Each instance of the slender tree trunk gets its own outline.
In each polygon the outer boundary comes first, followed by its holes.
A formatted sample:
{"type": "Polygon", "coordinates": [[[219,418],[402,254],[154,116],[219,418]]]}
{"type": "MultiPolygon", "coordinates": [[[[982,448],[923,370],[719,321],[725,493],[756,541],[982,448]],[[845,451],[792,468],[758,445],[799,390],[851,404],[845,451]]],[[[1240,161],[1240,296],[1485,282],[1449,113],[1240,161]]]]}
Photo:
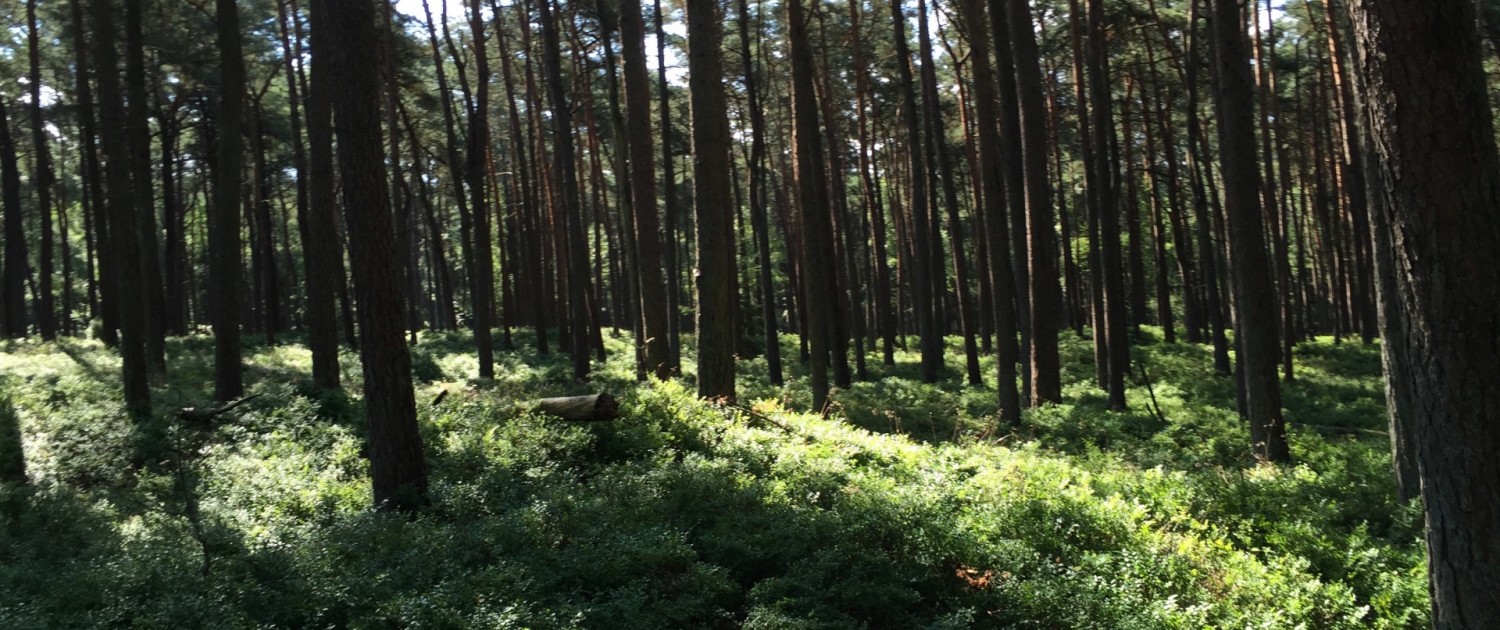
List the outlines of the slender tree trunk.
{"type": "Polygon", "coordinates": [[[828,370],[833,319],[839,317],[837,300],[833,298],[834,286],[830,276],[836,263],[833,257],[833,236],[828,202],[823,150],[819,129],[818,108],[814,91],[814,70],[806,16],[800,0],[788,0],[788,27],[787,38],[792,75],[793,151],[798,207],[802,216],[800,252],[802,257],[803,299],[806,305],[810,360],[810,373],[814,411],[823,412],[828,406],[828,370]]]}
{"type": "Polygon", "coordinates": [[[1029,286],[1031,315],[1031,405],[1061,401],[1061,369],[1058,345],[1058,334],[1062,312],[1061,293],[1057,275],[1055,217],[1047,169],[1048,145],[1039,56],[1030,8],[1026,1],[1012,0],[1009,6],[1009,24],[1016,74],[1020,121],[1020,131],[1026,182],[1029,286]]]}
{"type": "Polygon", "coordinates": [[[1190,0],[1190,15],[1188,24],[1189,40],[1185,78],[1187,93],[1187,114],[1189,121],[1189,151],[1197,245],[1205,286],[1205,297],[1216,374],[1229,375],[1231,370],[1220,287],[1218,257],[1211,238],[1212,226],[1209,196],[1204,183],[1208,166],[1206,142],[1201,125],[1196,122],[1199,112],[1197,71],[1201,52],[1201,35],[1198,29],[1200,0],[1190,0]]]}
{"type": "Polygon", "coordinates": [[[905,139],[911,190],[910,202],[914,260],[914,278],[911,285],[921,351],[922,381],[928,383],[936,382],[940,378],[943,366],[943,341],[936,318],[934,305],[942,291],[942,285],[931,283],[933,259],[930,212],[929,182],[921,126],[921,113],[916,96],[918,85],[914,76],[906,31],[907,19],[900,0],[891,0],[893,33],[899,78],[897,88],[901,93],[903,121],[906,127],[905,139]]]}
{"type": "MultiPolygon", "coordinates": [[[[892,283],[886,243],[887,233],[884,210],[882,206],[878,181],[872,172],[874,168],[870,145],[871,137],[867,118],[871,88],[869,78],[866,73],[855,73],[856,111],[861,189],[872,247],[873,267],[873,301],[874,317],[870,320],[876,323],[882,342],[882,354],[884,365],[894,366],[894,352],[898,323],[897,313],[891,298],[892,283]]],[[[854,67],[864,68],[867,63],[861,27],[862,21],[860,0],[850,0],[850,35],[854,67]]]]}
{"type": "Polygon", "coordinates": [[[489,114],[491,73],[488,58],[482,5],[480,0],[470,0],[469,15],[473,52],[473,65],[476,79],[473,109],[469,111],[468,144],[464,173],[470,198],[472,233],[471,297],[473,305],[473,332],[478,352],[480,379],[494,378],[494,364],[492,330],[494,326],[494,262],[489,204],[486,198],[485,176],[488,170],[487,154],[490,145],[489,114]]]}
{"type": "MultiPolygon", "coordinates": [[[[80,111],[80,131],[83,138],[83,159],[86,175],[85,187],[93,226],[93,238],[90,244],[101,264],[101,269],[105,266],[103,262],[114,259],[103,182],[103,168],[100,162],[95,124],[96,120],[91,77],[98,78],[92,63],[94,52],[89,50],[86,34],[93,30],[85,22],[82,0],[69,0],[73,23],[78,102],[80,111]]],[[[105,344],[112,347],[118,345],[119,315],[113,273],[100,271],[97,284],[98,307],[93,315],[102,323],[100,337],[105,344]]]]}
{"type": "MultiPolygon", "coordinates": [[[[117,58],[112,6],[109,0],[93,0],[95,59],[102,61],[98,74],[101,130],[108,187],[108,205],[113,237],[111,248],[113,255],[114,279],[118,288],[138,287],[140,280],[140,253],[131,188],[130,153],[118,71],[112,60],[117,58]]],[[[127,408],[137,420],[149,416],[151,402],[145,341],[145,320],[143,308],[121,308],[119,314],[123,382],[127,408]]]]}
{"type": "Polygon", "coordinates": [[[28,0],[26,6],[28,33],[29,86],[31,99],[30,113],[31,129],[34,148],[35,172],[33,184],[37,192],[37,211],[40,221],[40,246],[38,258],[38,298],[35,307],[38,331],[44,340],[54,340],[58,332],[54,298],[53,277],[54,232],[52,219],[53,207],[52,197],[55,180],[42,109],[39,39],[36,11],[38,0],[28,0]]]}
{"type": "MultiPolygon", "coordinates": [[[[963,233],[958,214],[959,200],[950,156],[947,150],[932,53],[933,46],[929,32],[925,0],[918,0],[919,13],[918,30],[922,61],[921,82],[927,116],[929,149],[935,157],[935,166],[941,186],[946,213],[949,236],[952,242],[953,261],[960,327],[964,340],[966,375],[971,386],[981,384],[977,333],[977,316],[972,294],[969,267],[963,243],[963,233]]],[[[932,216],[934,259],[942,261],[942,243],[937,210],[934,206],[932,216]]],[[[934,280],[943,280],[942,264],[935,264],[934,280]]],[[[945,282],[936,282],[933,286],[944,286],[945,282]]]]}
{"type": "MultiPolygon", "coordinates": [[[[674,289],[667,286],[663,273],[663,255],[657,204],[656,165],[651,126],[651,88],[645,50],[645,26],[639,0],[622,0],[620,18],[629,160],[631,207],[634,215],[637,258],[639,262],[638,291],[644,348],[643,359],[646,370],[662,380],[671,376],[673,369],[670,343],[670,317],[666,294],[674,289]]],[[[779,380],[779,363],[773,367],[773,374],[779,380]]]]}
{"type": "Polygon", "coordinates": [[[143,297],[145,343],[148,373],[152,380],[160,382],[165,380],[165,300],[158,244],[157,225],[152,181],[151,132],[148,117],[150,99],[147,92],[142,22],[143,0],[127,0],[125,4],[127,127],[135,207],[134,211],[139,243],[141,284],[131,289],[143,297]]]}
{"type": "Polygon", "coordinates": [[[591,320],[588,297],[590,290],[588,255],[579,194],[571,111],[561,71],[561,50],[559,30],[560,17],[555,15],[550,4],[553,0],[540,0],[539,5],[544,47],[543,62],[551,111],[554,137],[553,155],[554,173],[560,204],[566,247],[572,360],[575,379],[585,379],[590,371],[591,320]]]}
{"type": "Polygon", "coordinates": [[[1001,152],[999,156],[1010,223],[1010,267],[1014,286],[1013,302],[1020,339],[1021,405],[1030,405],[1032,389],[1031,376],[1031,311],[1029,285],[1030,279],[1028,255],[1026,173],[1026,164],[1021,144],[1022,135],[1019,94],[1009,20],[1009,8],[1005,0],[988,0],[990,25],[995,53],[996,87],[1000,118],[1001,152]]]}
{"type": "Polygon", "coordinates": [[[663,246],[664,244],[668,316],[667,330],[671,370],[675,372],[680,370],[681,360],[680,335],[681,322],[680,305],[681,298],[679,260],[677,247],[678,205],[673,144],[674,133],[671,120],[670,99],[666,71],[666,38],[663,28],[665,18],[660,0],[654,0],[658,92],[661,122],[660,127],[662,149],[664,216],[663,246]]]}
{"type": "Polygon", "coordinates": [[[1254,96],[1241,13],[1237,0],[1213,0],[1212,24],[1216,48],[1218,136],[1223,167],[1224,195],[1232,268],[1231,279],[1238,312],[1236,334],[1253,449],[1258,460],[1274,462],[1290,461],[1277,372],[1278,351],[1276,297],[1266,247],[1260,201],[1253,112],[1254,96]]]}
{"type": "Polygon", "coordinates": [[[989,55],[990,43],[982,0],[963,0],[960,6],[971,47],[974,66],[974,98],[980,170],[973,176],[983,184],[983,223],[987,239],[988,266],[994,291],[997,362],[997,388],[1000,422],[1018,426],[1021,421],[1021,400],[1017,386],[1017,367],[1019,360],[1016,313],[1011,301],[1016,288],[1008,255],[1009,243],[1007,232],[1007,200],[1002,189],[1002,183],[1007,181],[1001,171],[1006,167],[1001,137],[995,122],[1003,119],[995,113],[996,91],[989,55]]]}
{"type": "MultiPolygon", "coordinates": [[[[308,165],[308,205],[305,220],[301,221],[304,243],[337,243],[337,204],[332,129],[333,70],[326,55],[312,55],[307,105],[308,165]]],[[[314,384],[325,389],[337,389],[340,382],[338,327],[335,301],[338,288],[344,285],[343,254],[338,247],[304,247],[303,253],[306,276],[306,314],[314,384]]],[[[311,47],[317,47],[327,31],[313,27],[311,34],[311,47]]],[[[317,10],[311,15],[314,24],[322,19],[317,10]]]]}
{"type": "Polygon", "coordinates": [[[1096,326],[1104,326],[1107,363],[1107,388],[1111,409],[1124,410],[1127,406],[1125,384],[1130,368],[1128,311],[1121,246],[1118,187],[1119,171],[1111,154],[1115,139],[1108,52],[1105,39],[1103,0],[1087,0],[1087,66],[1094,151],[1094,184],[1099,189],[1094,199],[1101,243],[1098,250],[1102,258],[1098,260],[1103,276],[1103,320],[1094,322],[1096,326]]]}

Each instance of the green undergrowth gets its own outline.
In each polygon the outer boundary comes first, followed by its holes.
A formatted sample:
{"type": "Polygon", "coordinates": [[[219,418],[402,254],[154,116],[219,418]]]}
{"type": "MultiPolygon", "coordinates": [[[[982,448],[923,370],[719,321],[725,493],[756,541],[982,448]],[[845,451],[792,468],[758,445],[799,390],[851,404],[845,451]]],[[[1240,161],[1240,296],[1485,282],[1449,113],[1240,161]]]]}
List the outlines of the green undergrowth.
{"type": "MultiPolygon", "coordinates": [[[[622,337],[606,335],[611,357],[588,383],[573,383],[565,356],[537,354],[528,335],[498,355],[497,379],[478,382],[466,335],[426,334],[414,351],[419,414],[432,477],[432,504],[414,519],[371,511],[358,387],[322,394],[306,383],[309,354],[301,345],[246,345],[252,399],[208,429],[172,420],[175,408],[204,405],[211,392],[211,341],[201,338],[172,340],[168,383],[155,389],[156,420],[137,427],[124,418],[115,382],[119,359],[92,341],[0,345],[0,393],[21,421],[32,488],[0,488],[0,627],[574,628],[1203,628],[1394,628],[1426,625],[1425,571],[1417,510],[1394,502],[1376,349],[1322,340],[1302,345],[1286,401],[1297,465],[1270,467],[1251,462],[1229,377],[1214,376],[1206,347],[1152,342],[1149,329],[1135,357],[1147,370],[1132,381],[1129,412],[1110,412],[1096,387],[1088,345],[1070,336],[1063,341],[1067,403],[1030,411],[1020,429],[994,423],[993,359],[984,362],[986,386],[966,387],[958,380],[961,354],[949,354],[949,380],[920,384],[913,354],[898,352],[893,368],[871,355],[870,379],[836,391],[831,418],[803,414],[811,395],[794,359],[784,388],[768,383],[762,358],[741,361],[741,406],[717,405],[692,396],[691,351],[682,380],[636,384],[622,337]],[[521,400],[600,390],[621,398],[621,417],[613,423],[573,424],[535,415],[521,400]]],[[[358,379],[357,357],[345,356],[346,381],[358,379]]]]}

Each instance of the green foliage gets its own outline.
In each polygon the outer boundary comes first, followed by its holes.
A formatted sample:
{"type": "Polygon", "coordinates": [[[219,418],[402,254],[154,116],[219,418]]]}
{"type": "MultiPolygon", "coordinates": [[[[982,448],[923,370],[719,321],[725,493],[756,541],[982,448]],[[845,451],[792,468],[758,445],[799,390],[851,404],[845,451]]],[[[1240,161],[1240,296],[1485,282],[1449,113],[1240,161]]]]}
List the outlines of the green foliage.
{"type": "MultiPolygon", "coordinates": [[[[165,454],[156,465],[132,466],[132,429],[113,388],[117,361],[96,344],[9,346],[0,356],[35,482],[30,490],[0,489],[0,540],[0,628],[101,627],[876,628],[1063,627],[1132,628],[1271,627],[1348,628],[1422,626],[1426,620],[1425,575],[1415,507],[1394,504],[1384,443],[1376,435],[1328,435],[1294,426],[1295,468],[1257,467],[1250,460],[1227,380],[1207,375],[1203,349],[1179,345],[1141,346],[1163,418],[1150,410],[1144,381],[1131,390],[1132,413],[1112,413],[1087,383],[1088,365],[1071,365],[1070,403],[1030,412],[1023,434],[1003,435],[993,424],[993,389],[918,384],[904,364],[834,395],[846,422],[788,411],[806,405],[806,380],[795,367],[785,390],[758,381],[748,359],[739,408],[695,400],[690,382],[636,383],[619,341],[593,383],[571,383],[563,357],[502,352],[496,380],[479,381],[463,335],[430,335],[415,349],[419,411],[433,478],[431,508],[414,518],[372,512],[359,399],[346,392],[319,393],[304,381],[308,355],[299,345],[249,348],[256,398],[207,431],[171,424],[170,408],[206,400],[211,374],[196,340],[175,341],[171,385],[157,389],[165,454]],[[621,418],[611,424],[570,424],[527,412],[521,400],[603,388],[621,397],[621,418]]],[[[1300,382],[1287,390],[1291,421],[1374,430],[1382,424],[1373,349],[1317,343],[1302,350],[1300,382]]],[[[1069,339],[1063,352],[1087,362],[1081,342],[1069,339]]]]}

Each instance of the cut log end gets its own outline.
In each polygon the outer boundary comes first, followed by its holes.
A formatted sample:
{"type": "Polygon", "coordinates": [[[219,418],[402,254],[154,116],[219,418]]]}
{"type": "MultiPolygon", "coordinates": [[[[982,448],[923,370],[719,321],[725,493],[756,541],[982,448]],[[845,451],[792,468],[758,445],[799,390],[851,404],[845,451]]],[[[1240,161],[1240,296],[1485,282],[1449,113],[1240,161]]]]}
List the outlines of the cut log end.
{"type": "Polygon", "coordinates": [[[609,393],[599,393],[591,395],[540,399],[532,403],[536,410],[565,420],[597,422],[614,420],[618,414],[618,401],[609,393]]]}

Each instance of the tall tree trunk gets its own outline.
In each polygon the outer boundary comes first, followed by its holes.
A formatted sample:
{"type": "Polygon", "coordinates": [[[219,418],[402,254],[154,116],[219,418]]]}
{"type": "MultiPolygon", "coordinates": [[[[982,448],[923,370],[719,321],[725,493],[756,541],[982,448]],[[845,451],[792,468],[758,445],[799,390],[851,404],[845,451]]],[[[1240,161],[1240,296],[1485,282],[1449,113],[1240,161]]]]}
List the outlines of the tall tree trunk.
{"type": "MultiPolygon", "coordinates": [[[[138,287],[140,280],[140,254],[131,187],[130,153],[118,69],[112,60],[117,58],[112,6],[110,0],[93,0],[95,59],[101,61],[98,74],[101,132],[107,182],[110,224],[113,229],[111,247],[116,288],[138,287]]],[[[149,416],[151,402],[145,341],[145,325],[143,308],[121,308],[119,313],[122,371],[126,404],[131,414],[139,420],[149,416]]]]}
{"type": "Polygon", "coordinates": [[[11,131],[11,117],[4,102],[0,100],[0,202],[3,206],[4,218],[4,241],[3,280],[0,284],[0,294],[3,298],[3,307],[0,311],[0,323],[5,337],[14,339],[26,336],[28,329],[25,294],[29,263],[22,203],[21,180],[16,147],[11,131]]]}
{"type": "MultiPolygon", "coordinates": [[[[988,0],[990,25],[995,53],[996,88],[999,107],[999,121],[1002,143],[999,158],[1003,177],[1005,200],[1009,215],[1010,263],[1014,289],[1013,300],[1017,327],[1020,335],[1021,387],[1020,393],[1022,405],[1029,405],[1031,400],[1031,312],[1029,286],[1030,278],[1028,255],[1026,173],[1026,164],[1021,144],[1022,135],[1019,94],[1009,20],[1009,8],[1005,0],[988,0]]],[[[1065,252],[1071,260],[1071,246],[1065,252]]],[[[1077,285],[1070,281],[1070,287],[1077,285]]]]}
{"type": "MultiPolygon", "coordinates": [[[[651,85],[645,50],[645,25],[639,0],[621,0],[620,19],[629,160],[631,207],[634,215],[637,258],[639,262],[638,275],[641,324],[644,343],[642,358],[646,370],[662,380],[671,376],[673,369],[669,339],[669,319],[674,315],[668,311],[666,292],[676,290],[668,288],[663,273],[663,256],[657,205],[656,164],[651,125],[651,85]]],[[[779,372],[779,364],[772,373],[779,372]]]]}
{"type": "Polygon", "coordinates": [[[1196,223],[1195,233],[1205,287],[1205,305],[1208,310],[1208,321],[1213,349],[1214,367],[1216,374],[1227,375],[1231,373],[1224,311],[1222,303],[1218,255],[1213,245],[1209,195],[1205,188],[1209,160],[1206,139],[1201,125],[1196,122],[1199,115],[1198,70],[1202,36],[1199,30],[1199,8],[1203,0],[1191,0],[1188,27],[1188,47],[1185,80],[1187,92],[1187,116],[1189,120],[1189,163],[1196,223]]]}
{"type": "Polygon", "coordinates": [[[1364,175],[1359,156],[1364,150],[1357,132],[1352,82],[1344,77],[1344,67],[1348,59],[1336,10],[1337,0],[1325,0],[1324,5],[1327,31],[1330,71],[1333,84],[1333,98],[1341,152],[1334,164],[1335,172],[1354,232],[1349,244],[1353,251],[1351,272],[1353,293],[1350,306],[1354,321],[1364,342],[1371,343],[1376,335],[1377,317],[1374,299],[1370,245],[1366,237],[1370,232],[1364,175]]]}
{"type": "Polygon", "coordinates": [[[487,156],[490,142],[489,119],[489,87],[491,76],[487,49],[481,0],[470,0],[469,16],[474,57],[473,64],[476,80],[473,108],[469,113],[467,156],[464,169],[470,201],[472,232],[471,296],[473,305],[473,332],[478,350],[479,378],[494,378],[494,364],[492,330],[494,326],[494,277],[492,235],[490,227],[490,212],[485,193],[485,176],[488,170],[487,156]]]}
{"type": "MultiPolygon", "coordinates": [[[[881,337],[883,363],[888,366],[894,366],[894,352],[898,323],[898,314],[891,297],[892,283],[886,244],[887,230],[878,181],[872,172],[874,168],[870,145],[871,139],[867,115],[871,91],[870,80],[866,73],[855,73],[857,131],[859,148],[859,165],[862,197],[866,213],[872,248],[873,268],[873,319],[881,337]]],[[[850,0],[850,34],[854,67],[866,67],[866,52],[861,31],[861,0],[850,0]]]]}
{"type": "MultiPolygon", "coordinates": [[[[80,132],[83,137],[83,155],[86,195],[93,227],[93,238],[89,244],[100,261],[101,270],[105,265],[102,261],[114,260],[103,182],[103,168],[100,163],[95,124],[96,120],[91,77],[97,77],[86,36],[91,30],[84,20],[83,0],[70,0],[70,10],[73,24],[78,102],[80,113],[80,132]]],[[[108,346],[118,346],[118,310],[113,273],[100,271],[97,283],[97,308],[93,314],[102,324],[100,338],[108,346]]]]}
{"type": "Polygon", "coordinates": [[[1500,341],[1494,333],[1495,314],[1500,311],[1500,224],[1493,211],[1500,206],[1500,161],[1472,3],[1351,0],[1365,117],[1372,130],[1379,197],[1375,248],[1394,252],[1394,281],[1380,297],[1395,304],[1386,309],[1387,342],[1402,345],[1396,358],[1410,360],[1405,370],[1389,373],[1390,387],[1418,405],[1397,405],[1397,436],[1410,437],[1418,465],[1426,525],[1432,620],[1434,628],[1476,628],[1500,626],[1500,477],[1500,428],[1493,391],[1500,341]]]}
{"type": "Polygon", "coordinates": [[[734,281],[736,267],[734,243],[730,148],[731,143],[722,68],[722,14],[714,0],[687,0],[686,5],[689,48],[688,55],[694,154],[694,199],[697,234],[697,276],[695,280],[698,301],[696,329],[698,340],[698,393],[700,397],[735,399],[735,344],[734,323],[737,308],[734,281]]]}
{"type": "Polygon", "coordinates": [[[53,277],[54,232],[52,219],[53,207],[52,197],[55,180],[42,109],[41,90],[42,85],[38,27],[36,14],[37,0],[27,0],[26,9],[28,32],[29,85],[31,100],[30,112],[31,130],[34,147],[35,174],[32,181],[37,193],[37,211],[40,221],[40,248],[38,258],[38,298],[35,308],[39,334],[45,340],[53,340],[57,334],[57,322],[54,298],[53,277]]]}
{"type": "Polygon", "coordinates": [[[1094,165],[1096,185],[1100,188],[1096,206],[1100,228],[1102,262],[1104,281],[1104,322],[1108,361],[1107,388],[1111,409],[1122,410],[1126,409],[1125,381],[1130,369],[1130,351],[1128,303],[1124,278],[1124,262],[1121,255],[1119,180],[1119,169],[1111,150],[1116,141],[1112,108],[1111,81],[1105,34],[1103,0],[1087,0],[1087,51],[1092,124],[1096,160],[1094,165]]]}
{"type": "Polygon", "coordinates": [[[800,250],[802,257],[803,298],[806,305],[807,328],[810,350],[810,373],[814,410],[822,413],[828,406],[828,370],[833,320],[839,316],[834,284],[830,275],[834,271],[833,236],[829,208],[817,103],[814,88],[814,67],[808,33],[807,18],[800,0],[788,0],[788,40],[792,77],[793,151],[798,208],[802,216],[800,250]]]}
{"type": "Polygon", "coordinates": [[[161,122],[160,177],[162,188],[164,227],[163,267],[165,306],[165,324],[168,334],[186,335],[190,320],[187,281],[189,263],[186,236],[186,219],[182,197],[178,142],[182,134],[182,123],[177,113],[182,101],[180,97],[159,105],[158,117],[161,122]]]}
{"type": "Polygon", "coordinates": [[[557,206],[562,216],[567,261],[570,347],[575,379],[586,378],[590,370],[591,319],[588,296],[590,291],[588,255],[579,193],[571,110],[561,70],[562,57],[559,30],[560,16],[555,15],[550,0],[540,0],[538,4],[543,37],[543,64],[551,110],[554,140],[553,152],[554,178],[557,183],[556,195],[561,199],[557,206]]]}
{"type": "MultiPolygon", "coordinates": [[[[333,147],[332,110],[334,79],[327,55],[312,55],[307,104],[308,166],[308,206],[305,220],[302,224],[304,243],[334,243],[338,241],[336,182],[333,147]]],[[[313,356],[313,380],[318,387],[336,390],[340,382],[338,323],[335,300],[340,286],[344,286],[343,253],[339,247],[303,247],[303,253],[307,279],[306,302],[309,345],[313,356]]],[[[327,31],[315,27],[310,34],[310,47],[317,47],[327,31]]],[[[312,20],[315,24],[323,18],[318,11],[313,11],[312,20]]]]}
{"type": "MultiPolygon", "coordinates": [[[[963,245],[963,230],[958,214],[959,199],[950,156],[947,150],[932,53],[933,45],[930,37],[925,0],[918,0],[918,34],[922,60],[921,80],[924,104],[927,114],[929,151],[935,156],[934,165],[941,185],[949,235],[952,242],[952,252],[960,327],[964,340],[966,375],[971,386],[981,384],[977,333],[977,319],[966,252],[963,245]]],[[[938,261],[943,260],[939,214],[934,206],[932,216],[934,258],[938,261]]],[[[944,286],[942,264],[934,264],[933,276],[936,286],[944,286]]]]}
{"type": "Polygon", "coordinates": [[[1282,412],[1277,367],[1278,352],[1276,295],[1266,248],[1256,158],[1253,106],[1255,97],[1248,62],[1242,16],[1238,0],[1213,0],[1212,24],[1216,49],[1218,130],[1232,271],[1231,276],[1238,316],[1236,334],[1253,449],[1258,460],[1284,463],[1291,459],[1282,412]]]}
{"type": "Polygon", "coordinates": [[[654,0],[654,19],[657,60],[657,79],[661,122],[660,129],[662,150],[664,214],[663,246],[664,244],[668,315],[667,330],[671,370],[675,372],[681,369],[680,327],[681,277],[677,245],[678,203],[673,144],[674,133],[671,120],[670,99],[666,69],[666,38],[663,25],[665,20],[661,0],[654,0]]]}
{"type": "MultiPolygon", "coordinates": [[[[209,300],[216,347],[215,362],[215,398],[223,403],[243,395],[243,370],[240,343],[240,277],[242,269],[240,232],[241,214],[240,198],[244,155],[242,125],[246,88],[238,10],[234,0],[216,0],[216,20],[221,69],[217,117],[218,129],[216,135],[218,151],[212,207],[209,213],[210,253],[210,283],[209,300]]],[[[107,99],[101,88],[101,100],[107,99]]],[[[126,319],[122,309],[121,320],[126,319]]]]}
{"type": "Polygon", "coordinates": [[[151,131],[148,119],[151,100],[147,92],[142,22],[143,0],[127,0],[125,4],[127,128],[132,173],[135,222],[138,233],[140,276],[141,284],[130,289],[143,297],[139,307],[144,309],[144,331],[148,373],[153,380],[163,381],[165,377],[165,299],[159,252],[153,187],[151,131]]]}
{"type": "Polygon", "coordinates": [[[1020,121],[1020,134],[1025,169],[1027,216],[1029,286],[1032,330],[1030,356],[1031,386],[1031,405],[1061,401],[1061,369],[1058,345],[1058,334],[1062,312],[1061,295],[1056,266],[1057,247],[1052,196],[1047,170],[1048,148],[1046,109],[1043,97],[1039,56],[1030,8],[1027,1],[1013,0],[1009,3],[1009,25],[1016,74],[1020,121]]]}
{"type": "Polygon", "coordinates": [[[921,351],[921,373],[923,382],[934,383],[940,378],[944,361],[943,339],[935,315],[934,303],[940,299],[942,283],[932,284],[930,268],[934,265],[932,246],[929,185],[922,133],[921,114],[916,96],[918,87],[913,71],[906,31],[907,19],[900,0],[890,0],[899,81],[897,87],[902,99],[902,116],[905,126],[905,149],[908,154],[912,234],[914,240],[913,279],[911,286],[921,351]]]}
{"type": "MultiPolygon", "coordinates": [[[[777,306],[770,245],[770,229],[766,204],[766,121],[760,98],[756,71],[757,63],[751,52],[750,14],[747,0],[737,0],[741,58],[744,66],[744,79],[748,112],[751,130],[751,146],[748,160],[749,176],[749,198],[752,229],[758,264],[758,279],[762,310],[762,320],[768,376],[772,384],[779,386],[784,383],[777,317],[777,306]]],[[[755,33],[759,34],[758,22],[755,33]]]]}
{"type": "Polygon", "coordinates": [[[338,146],[338,164],[342,176],[345,221],[349,227],[351,264],[357,296],[374,503],[377,508],[413,511],[425,504],[427,489],[426,463],[416,417],[409,351],[405,343],[399,269],[381,139],[379,48],[369,44],[379,39],[373,0],[313,0],[315,20],[312,56],[327,55],[330,77],[335,83],[333,105],[338,146]]]}
{"type": "Polygon", "coordinates": [[[1016,314],[1011,301],[1016,290],[1009,257],[1007,200],[1001,185],[1007,181],[1002,172],[1006,166],[1001,139],[996,122],[1003,119],[995,113],[997,89],[993,78],[989,52],[991,47],[982,0],[963,0],[960,7],[971,47],[974,66],[974,101],[980,170],[973,176],[983,184],[983,223],[987,239],[988,267],[994,292],[997,363],[997,390],[1000,422],[1018,426],[1021,421],[1021,401],[1017,385],[1017,368],[1019,357],[1016,314]]]}

